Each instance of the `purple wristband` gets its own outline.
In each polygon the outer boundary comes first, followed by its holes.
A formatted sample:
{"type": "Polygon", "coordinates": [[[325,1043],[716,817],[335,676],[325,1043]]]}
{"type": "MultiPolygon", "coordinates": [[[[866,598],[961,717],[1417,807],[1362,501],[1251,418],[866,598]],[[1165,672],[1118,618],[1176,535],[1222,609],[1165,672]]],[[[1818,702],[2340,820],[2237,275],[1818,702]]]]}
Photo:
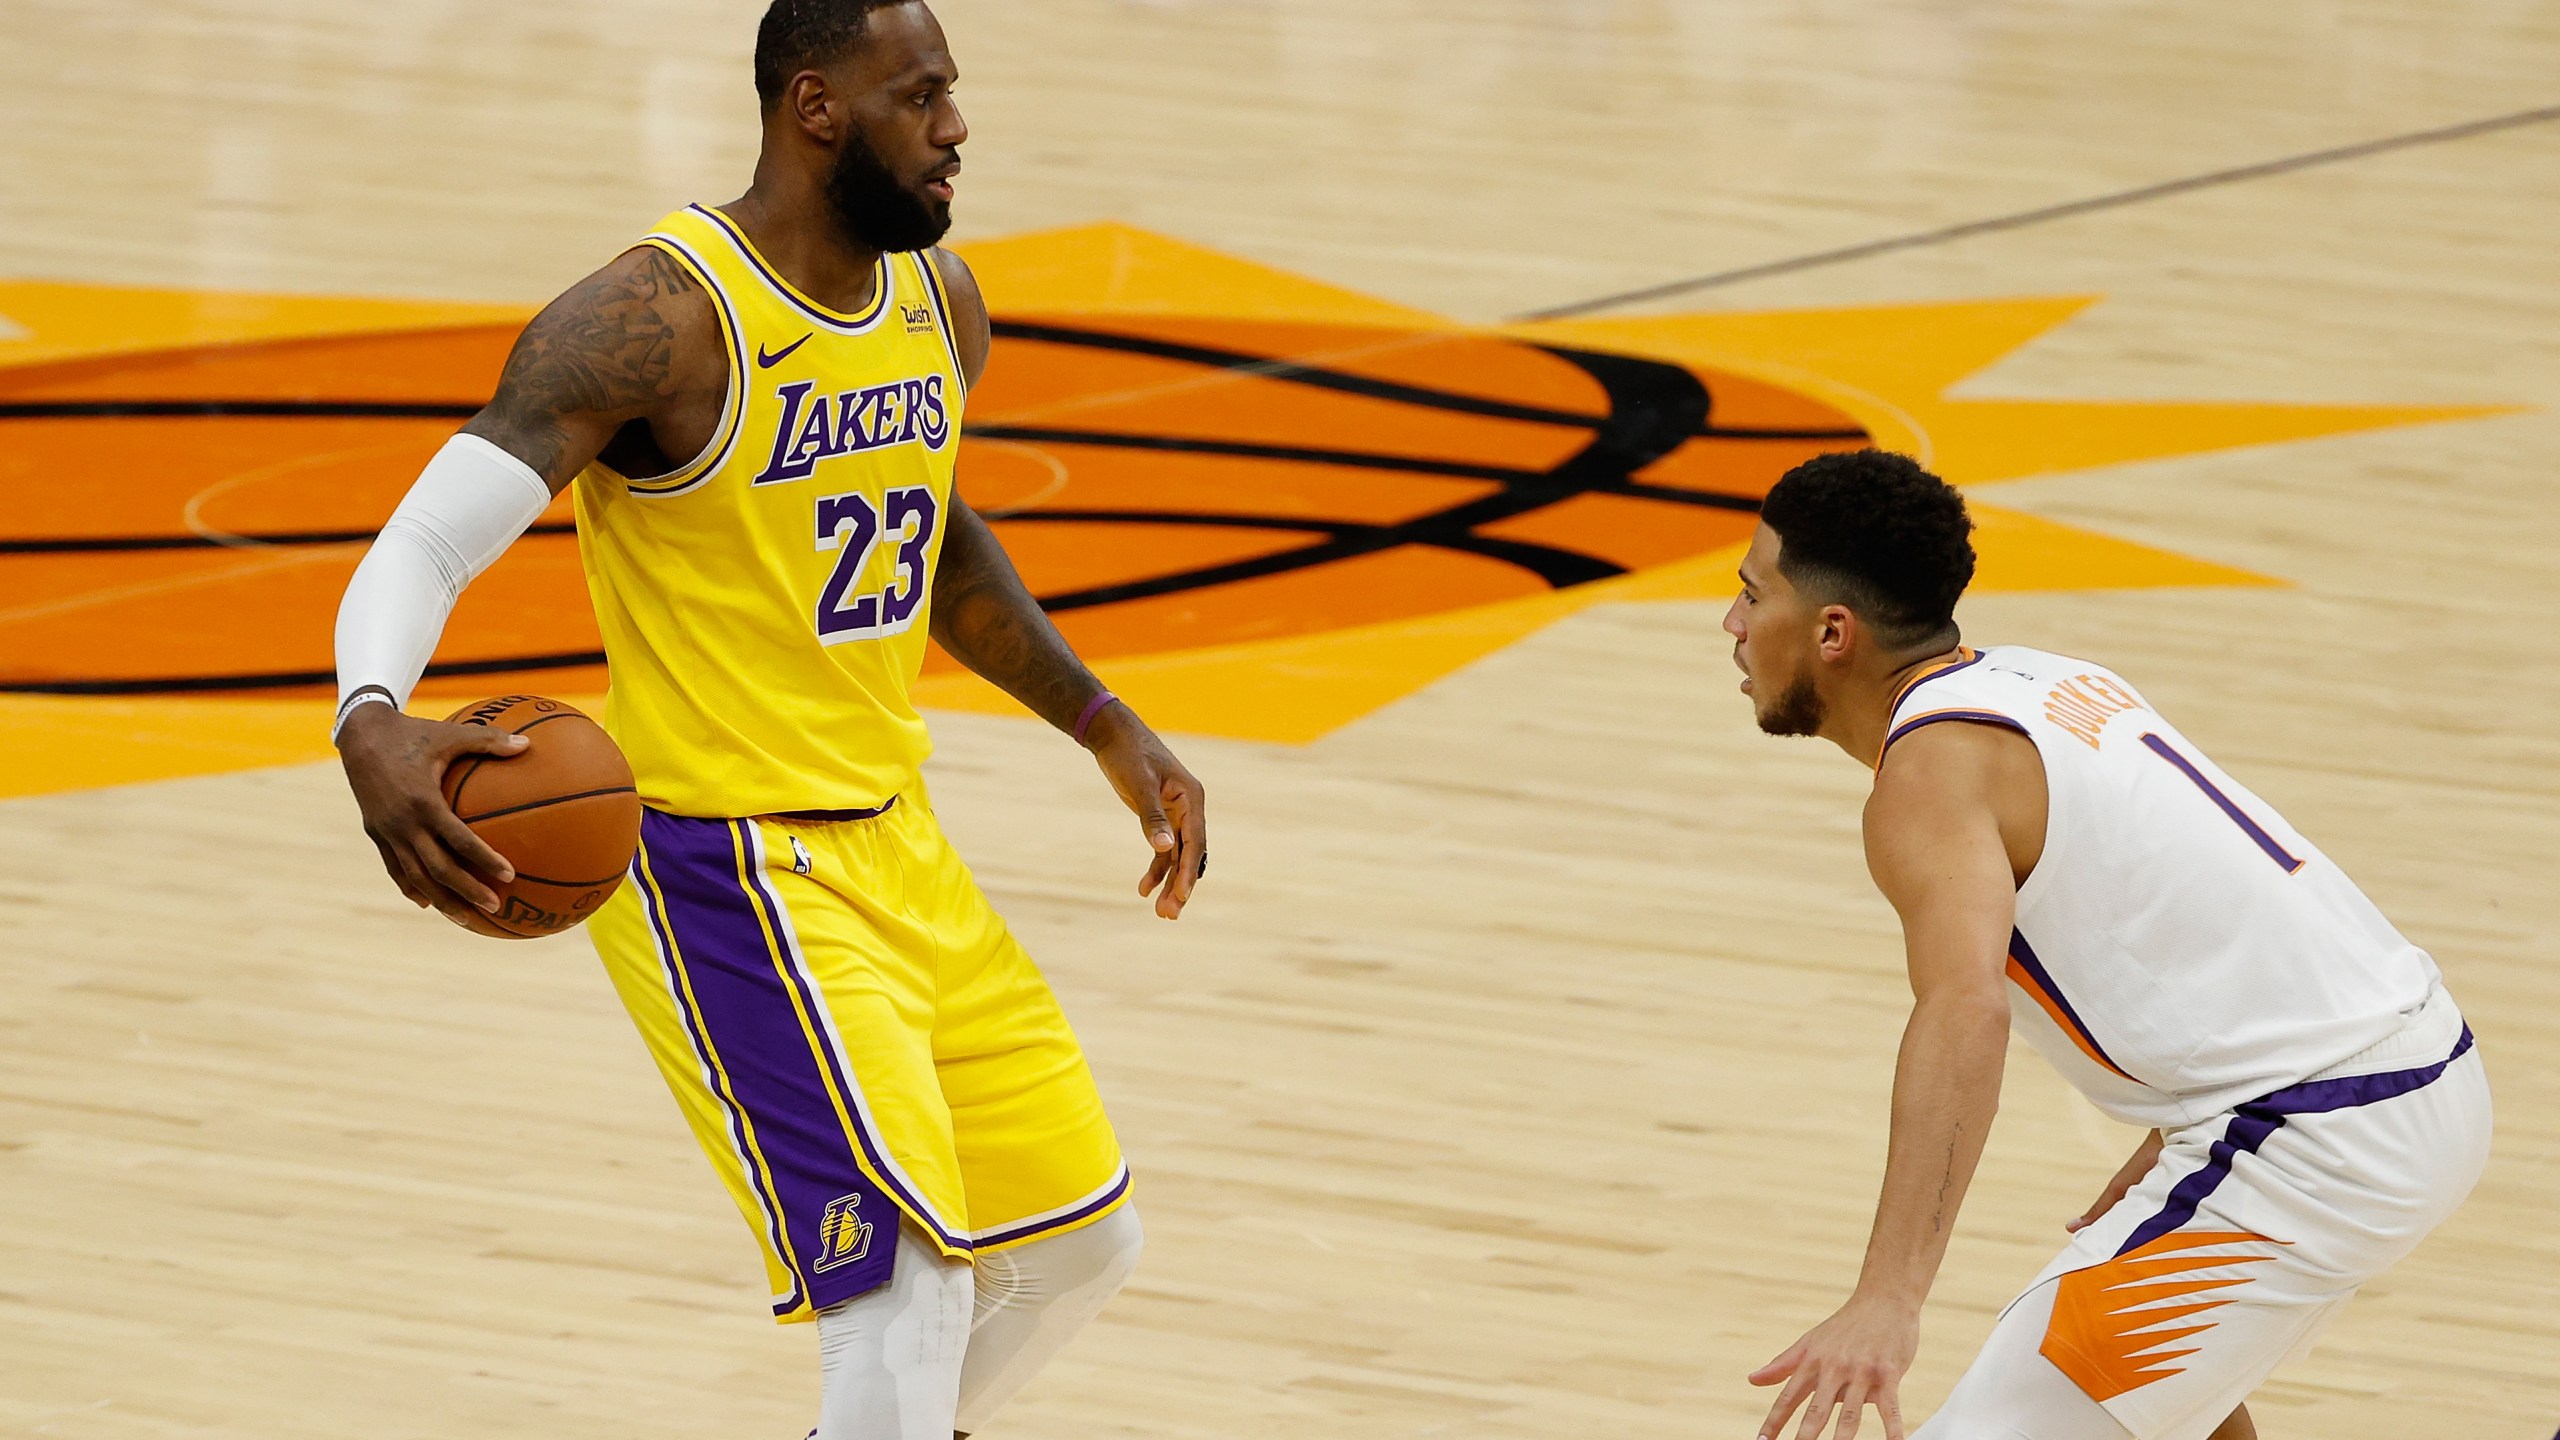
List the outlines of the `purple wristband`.
{"type": "Polygon", "coordinates": [[[1090,726],[1106,707],[1118,700],[1116,695],[1106,690],[1088,702],[1072,727],[1072,738],[1081,747],[1084,743],[1090,726]]]}

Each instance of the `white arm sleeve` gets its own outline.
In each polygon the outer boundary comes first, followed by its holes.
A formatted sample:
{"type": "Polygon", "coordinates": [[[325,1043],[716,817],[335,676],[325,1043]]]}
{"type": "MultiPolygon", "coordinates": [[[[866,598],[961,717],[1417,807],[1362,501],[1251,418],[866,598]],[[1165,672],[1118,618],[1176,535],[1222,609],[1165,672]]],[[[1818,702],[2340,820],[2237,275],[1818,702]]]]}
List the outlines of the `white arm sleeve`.
{"type": "Polygon", "coordinates": [[[425,669],[463,587],[490,566],[548,507],[552,494],[541,477],[515,456],[479,437],[458,433],[434,456],[377,537],[351,579],[336,617],[335,646],[339,699],[338,726],[356,706],[374,701],[402,706],[425,669]]]}

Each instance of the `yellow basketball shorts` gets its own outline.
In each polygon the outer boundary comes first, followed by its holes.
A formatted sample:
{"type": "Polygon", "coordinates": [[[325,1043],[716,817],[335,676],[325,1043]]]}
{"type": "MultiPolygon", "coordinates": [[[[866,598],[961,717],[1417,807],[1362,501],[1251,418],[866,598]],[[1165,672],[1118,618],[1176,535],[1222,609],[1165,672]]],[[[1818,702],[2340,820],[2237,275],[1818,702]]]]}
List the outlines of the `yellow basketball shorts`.
{"type": "Polygon", "coordinates": [[[697,819],[646,811],[630,879],[589,923],[594,944],[686,1118],[765,1252],[777,1318],[798,1321],[888,1279],[902,1213],[952,1257],[1013,1246],[1093,1222],[1125,1202],[1131,1181],[1080,1048],[1052,992],[945,839],[928,805],[909,797],[863,819],[697,819]]]}

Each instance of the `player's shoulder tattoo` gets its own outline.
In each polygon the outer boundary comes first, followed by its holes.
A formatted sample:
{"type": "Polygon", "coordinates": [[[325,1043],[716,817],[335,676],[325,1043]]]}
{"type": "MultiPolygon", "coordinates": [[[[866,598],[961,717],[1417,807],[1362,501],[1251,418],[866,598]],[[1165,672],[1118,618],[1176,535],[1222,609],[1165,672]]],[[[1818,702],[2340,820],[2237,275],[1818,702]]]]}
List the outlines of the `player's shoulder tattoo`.
{"type": "Polygon", "coordinates": [[[526,460],[548,474],[562,441],[557,421],[570,415],[609,415],[643,411],[676,395],[677,321],[703,286],[681,263],[654,245],[637,246],[558,297],[528,324],[506,362],[492,411],[523,445],[526,460]]]}

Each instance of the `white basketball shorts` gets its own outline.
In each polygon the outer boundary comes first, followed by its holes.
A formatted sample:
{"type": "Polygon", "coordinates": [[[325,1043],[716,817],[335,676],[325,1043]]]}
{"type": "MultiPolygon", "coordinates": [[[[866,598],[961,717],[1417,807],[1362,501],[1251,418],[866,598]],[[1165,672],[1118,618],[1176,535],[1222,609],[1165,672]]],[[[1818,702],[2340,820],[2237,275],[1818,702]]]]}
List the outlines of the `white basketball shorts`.
{"type": "Polygon", "coordinates": [[[2465,1200],[2486,1165],[2492,1113],[2483,1062],[2453,1000],[2439,987],[2399,1033],[2319,1075],[2170,1134],[2154,1169],[2096,1222],[2081,1231],[2005,1312],[1974,1363],[1917,1440],[2203,1440],[2282,1362],[2303,1352],[2361,1284],[2397,1262],[2465,1200]]]}

